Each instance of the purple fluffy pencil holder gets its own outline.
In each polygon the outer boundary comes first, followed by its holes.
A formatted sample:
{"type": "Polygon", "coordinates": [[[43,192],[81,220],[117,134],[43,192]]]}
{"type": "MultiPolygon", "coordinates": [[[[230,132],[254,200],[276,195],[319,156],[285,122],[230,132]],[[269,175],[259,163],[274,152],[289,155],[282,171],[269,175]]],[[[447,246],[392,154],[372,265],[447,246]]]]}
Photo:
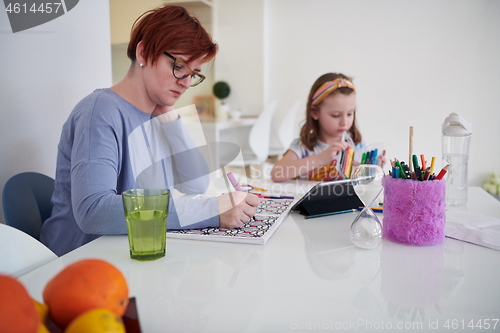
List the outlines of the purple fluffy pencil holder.
{"type": "Polygon", "coordinates": [[[408,179],[394,178],[386,175],[383,180],[384,190],[384,208],[382,230],[383,237],[391,241],[402,244],[423,246],[437,244],[444,241],[445,235],[446,213],[446,203],[445,199],[446,187],[445,179],[428,181],[421,181],[408,179]]]}

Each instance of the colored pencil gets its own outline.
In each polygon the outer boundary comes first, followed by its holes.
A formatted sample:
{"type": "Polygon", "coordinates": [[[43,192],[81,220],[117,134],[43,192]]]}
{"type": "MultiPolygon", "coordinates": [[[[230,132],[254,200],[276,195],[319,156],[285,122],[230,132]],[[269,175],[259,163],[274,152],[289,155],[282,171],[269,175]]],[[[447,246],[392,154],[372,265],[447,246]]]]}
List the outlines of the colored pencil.
{"type": "Polygon", "coordinates": [[[443,178],[446,173],[448,169],[449,165],[446,165],[440,172],[436,177],[437,180],[439,180],[443,178]]]}
{"type": "MultiPolygon", "coordinates": [[[[370,207],[370,209],[374,212],[383,213],[383,207],[377,208],[370,207]]],[[[360,211],[364,209],[366,207],[358,207],[358,209],[356,210],[360,211]]]]}
{"type": "Polygon", "coordinates": [[[410,171],[414,171],[412,163],[413,147],[413,126],[410,126],[409,131],[409,158],[408,162],[410,171]]]}
{"type": "Polygon", "coordinates": [[[431,161],[430,172],[431,174],[434,173],[434,169],[435,163],[436,158],[434,157],[432,157],[431,161]]]}
{"type": "Polygon", "coordinates": [[[321,214],[314,215],[304,216],[305,219],[309,219],[314,218],[327,216],[341,214],[343,213],[347,213],[357,211],[354,209],[351,209],[347,210],[339,211],[335,212],[332,212],[321,214]]]}
{"type": "Polygon", "coordinates": [[[294,197],[292,196],[265,196],[259,195],[260,198],[273,199],[294,199],[294,197]]]}
{"type": "Polygon", "coordinates": [[[421,159],[421,166],[422,170],[424,170],[428,167],[426,167],[426,163],[425,158],[423,154],[420,155],[421,159]]]}

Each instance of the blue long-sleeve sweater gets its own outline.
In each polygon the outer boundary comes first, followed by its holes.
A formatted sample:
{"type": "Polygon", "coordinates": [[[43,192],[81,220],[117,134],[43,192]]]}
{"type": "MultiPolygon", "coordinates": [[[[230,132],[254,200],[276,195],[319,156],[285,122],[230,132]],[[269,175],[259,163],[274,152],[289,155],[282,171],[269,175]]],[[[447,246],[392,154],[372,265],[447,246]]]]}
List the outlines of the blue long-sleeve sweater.
{"type": "MultiPolygon", "coordinates": [[[[183,193],[193,194],[206,192],[209,180],[208,172],[202,175],[204,167],[202,154],[197,154],[194,143],[187,133],[180,119],[167,124],[162,124],[138,109],[109,89],[97,89],[78,103],[64,125],[58,149],[55,189],[52,199],[54,206],[51,217],[44,222],[41,232],[41,241],[58,255],[62,255],[104,234],[127,234],[127,229],[124,214],[121,193],[128,189],[141,187],[174,188],[183,193]],[[148,168],[144,167],[153,164],[148,168]]],[[[200,228],[219,225],[217,198],[192,200],[171,199],[167,225],[167,229],[200,228]]]]}

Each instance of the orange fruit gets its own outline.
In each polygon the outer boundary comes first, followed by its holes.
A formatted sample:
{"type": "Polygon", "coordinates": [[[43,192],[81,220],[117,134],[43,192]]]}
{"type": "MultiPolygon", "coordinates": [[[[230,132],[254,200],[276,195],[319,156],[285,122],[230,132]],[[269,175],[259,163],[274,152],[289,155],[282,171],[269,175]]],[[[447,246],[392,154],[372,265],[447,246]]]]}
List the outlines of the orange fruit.
{"type": "Polygon", "coordinates": [[[42,323],[44,323],[47,317],[48,313],[48,306],[45,304],[41,303],[34,299],[33,298],[33,302],[34,304],[40,319],[42,323]]]}
{"type": "Polygon", "coordinates": [[[38,333],[50,333],[50,332],[46,326],[42,323],[41,323],[39,328],[37,332],[38,333]]]}
{"type": "Polygon", "coordinates": [[[41,322],[41,323],[37,332],[38,333],[50,333],[50,332],[45,325],[45,321],[47,317],[48,313],[48,306],[45,304],[41,303],[34,299],[32,299],[41,322]]]}
{"type": "Polygon", "coordinates": [[[43,292],[43,298],[45,303],[49,308],[49,315],[56,324],[64,328],[74,319],[86,311],[97,308],[103,308],[109,310],[119,317],[123,316],[129,301],[128,297],[129,291],[127,282],[124,276],[120,270],[109,262],[98,259],[84,259],[67,266],[52,278],[46,285],[43,292]]]}
{"type": "Polygon", "coordinates": [[[0,332],[5,333],[36,333],[40,325],[40,320],[36,309],[32,299],[25,288],[22,283],[13,277],[6,275],[0,275],[0,332]]]}
{"type": "Polygon", "coordinates": [[[64,333],[126,333],[125,327],[121,318],[116,316],[114,313],[106,309],[96,308],[85,312],[73,320],[64,331],[64,333]]]}

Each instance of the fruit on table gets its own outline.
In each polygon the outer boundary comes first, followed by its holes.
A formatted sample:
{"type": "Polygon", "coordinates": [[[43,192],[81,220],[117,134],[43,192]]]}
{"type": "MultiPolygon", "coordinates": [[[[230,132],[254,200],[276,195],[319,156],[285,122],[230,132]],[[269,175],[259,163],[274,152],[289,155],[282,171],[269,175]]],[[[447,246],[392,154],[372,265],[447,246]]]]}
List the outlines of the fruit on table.
{"type": "Polygon", "coordinates": [[[85,312],[76,318],[69,324],[64,333],[125,333],[126,331],[122,319],[109,310],[101,308],[97,308],[85,312]]]}
{"type": "Polygon", "coordinates": [[[46,319],[48,314],[48,306],[45,304],[41,303],[34,299],[33,298],[33,302],[35,306],[37,312],[42,323],[45,322],[46,319]]]}
{"type": "Polygon", "coordinates": [[[0,275],[0,332],[5,333],[34,333],[38,332],[41,322],[33,301],[22,283],[13,277],[8,275],[0,275]]]}
{"type": "Polygon", "coordinates": [[[49,309],[49,315],[54,322],[61,327],[64,328],[74,319],[85,312],[92,309],[101,308],[109,310],[117,316],[122,317],[127,307],[129,299],[129,290],[127,282],[121,271],[112,264],[100,259],[83,259],[67,266],[54,276],[46,285],[43,292],[43,298],[49,309]]]}
{"type": "Polygon", "coordinates": [[[50,332],[47,328],[43,323],[41,323],[37,332],[38,333],[50,333],[50,332]]]}
{"type": "Polygon", "coordinates": [[[48,306],[45,304],[41,303],[34,299],[33,298],[33,302],[35,306],[37,312],[40,319],[41,323],[37,332],[38,333],[50,333],[44,323],[47,318],[48,314],[48,306]]]}

